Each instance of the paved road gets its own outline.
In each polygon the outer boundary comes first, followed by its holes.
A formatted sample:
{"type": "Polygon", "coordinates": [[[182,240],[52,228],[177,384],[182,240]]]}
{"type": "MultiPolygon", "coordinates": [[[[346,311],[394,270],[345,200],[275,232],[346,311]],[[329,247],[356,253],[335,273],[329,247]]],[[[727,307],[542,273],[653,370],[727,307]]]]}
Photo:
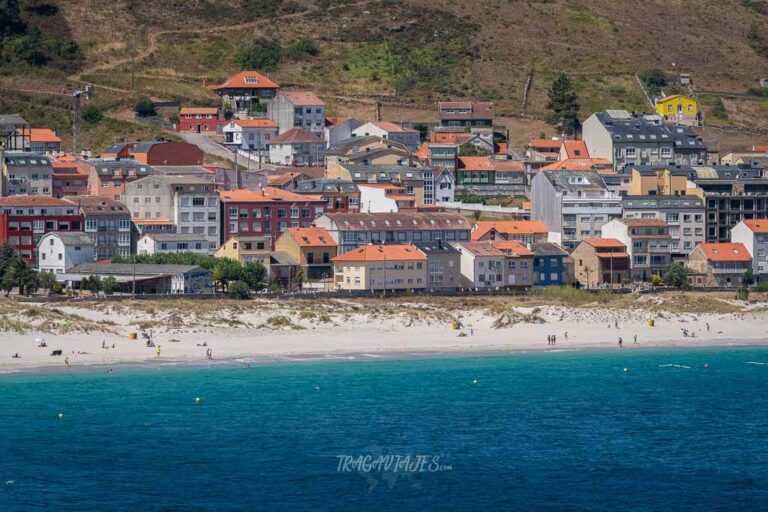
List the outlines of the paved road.
{"type": "MultiPolygon", "coordinates": [[[[229,150],[202,134],[192,133],[183,133],[179,133],[187,142],[195,145],[200,148],[203,152],[232,162],[236,162],[235,153],[229,150]]],[[[237,160],[238,165],[243,166],[247,166],[247,159],[241,156],[237,160]]],[[[262,163],[261,168],[265,169],[274,170],[276,167],[270,164],[262,163]]],[[[251,162],[250,169],[258,168],[257,162],[251,162]]]]}

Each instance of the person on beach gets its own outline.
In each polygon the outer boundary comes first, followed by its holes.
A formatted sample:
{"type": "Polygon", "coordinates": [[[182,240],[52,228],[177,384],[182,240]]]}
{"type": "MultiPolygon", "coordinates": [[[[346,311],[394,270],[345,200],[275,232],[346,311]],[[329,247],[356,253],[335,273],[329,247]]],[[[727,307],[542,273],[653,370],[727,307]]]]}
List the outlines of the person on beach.
{"type": "Polygon", "coordinates": [[[708,322],[706,324],[706,329],[708,333],[710,330],[710,326],[708,322]]]}
{"type": "Polygon", "coordinates": [[[635,344],[639,343],[637,341],[637,336],[635,333],[633,343],[635,344]]]}
{"type": "Polygon", "coordinates": [[[615,321],[614,324],[615,328],[617,329],[619,328],[618,321],[615,321]]]}
{"type": "Polygon", "coordinates": [[[68,357],[65,357],[64,361],[66,366],[69,367],[70,365],[68,357]]]}
{"type": "Polygon", "coordinates": [[[106,342],[104,339],[102,342],[102,349],[106,349],[108,348],[106,344],[106,342]]]}
{"type": "Polygon", "coordinates": [[[618,340],[618,347],[621,348],[623,347],[623,341],[622,337],[619,337],[618,340]]]}
{"type": "Polygon", "coordinates": [[[564,337],[567,341],[568,337],[568,331],[565,331],[564,333],[564,337]]]}
{"type": "Polygon", "coordinates": [[[556,345],[556,335],[553,335],[552,338],[552,344],[555,345],[556,345]]]}
{"type": "Polygon", "coordinates": [[[157,355],[157,357],[160,357],[161,353],[161,347],[158,343],[156,351],[157,355]]]}

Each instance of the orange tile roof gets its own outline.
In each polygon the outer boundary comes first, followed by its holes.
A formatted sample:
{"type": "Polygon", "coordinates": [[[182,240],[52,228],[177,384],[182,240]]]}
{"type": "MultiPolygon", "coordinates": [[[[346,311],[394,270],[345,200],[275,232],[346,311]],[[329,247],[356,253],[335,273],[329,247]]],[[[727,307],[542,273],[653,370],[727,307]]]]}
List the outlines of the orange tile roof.
{"type": "Polygon", "coordinates": [[[418,151],[413,152],[413,155],[421,159],[427,159],[429,156],[428,144],[426,143],[422,143],[417,150],[418,151]]]}
{"type": "Polygon", "coordinates": [[[352,119],[354,119],[350,117],[327,117],[326,120],[326,125],[329,126],[334,126],[342,124],[352,119]]]}
{"type": "Polygon", "coordinates": [[[587,238],[582,241],[595,248],[626,248],[626,245],[617,239],[611,238],[587,238]]]}
{"type": "Polygon", "coordinates": [[[30,131],[30,142],[55,143],[61,143],[62,141],[56,134],[54,131],[46,128],[32,128],[30,131]]]}
{"type": "Polygon", "coordinates": [[[458,245],[466,250],[476,256],[505,256],[505,253],[501,250],[495,247],[491,241],[471,241],[469,242],[460,242],[458,245]]]}
{"type": "Polygon", "coordinates": [[[499,160],[491,162],[496,171],[509,172],[525,172],[525,165],[522,161],[514,160],[499,160]]]}
{"type": "Polygon", "coordinates": [[[239,89],[279,88],[280,86],[265,76],[255,71],[243,71],[228,78],[225,82],[220,85],[209,86],[210,89],[214,90],[218,90],[234,88],[239,89]],[[249,82],[245,80],[249,78],[249,82]]]}
{"type": "Polygon", "coordinates": [[[242,189],[227,191],[220,191],[220,197],[222,202],[263,202],[286,201],[300,202],[323,201],[321,197],[312,195],[298,194],[273,187],[268,186],[261,190],[254,190],[242,189]]]}
{"type": "Polygon", "coordinates": [[[589,158],[589,152],[585,142],[582,140],[565,140],[561,143],[565,149],[566,154],[568,159],[580,159],[589,158]]]}
{"type": "Polygon", "coordinates": [[[324,106],[325,104],[314,92],[306,91],[282,91],[281,94],[289,100],[293,105],[300,106],[324,106]]]}
{"type": "Polygon", "coordinates": [[[218,108],[212,107],[184,107],[180,109],[179,115],[218,115],[218,108]]]}
{"type": "Polygon", "coordinates": [[[533,256],[534,254],[527,246],[520,241],[516,240],[495,240],[491,242],[493,247],[503,252],[508,256],[522,257],[529,256],[533,256]]]}
{"type": "Polygon", "coordinates": [[[294,177],[301,176],[301,173],[288,172],[283,174],[268,176],[267,179],[267,183],[270,185],[284,185],[290,182],[294,177]]]}
{"type": "Polygon", "coordinates": [[[509,151],[509,143],[500,142],[498,143],[497,144],[498,148],[497,149],[496,154],[501,155],[507,155],[509,151]]]}
{"type": "Polygon", "coordinates": [[[530,201],[525,201],[522,203],[522,207],[525,211],[526,210],[530,211],[532,207],[532,202],[530,201]]]}
{"type": "Polygon", "coordinates": [[[752,151],[757,152],[768,152],[768,146],[764,145],[757,145],[752,147],[752,151]]]}
{"type": "Polygon", "coordinates": [[[490,231],[494,230],[500,233],[508,235],[519,234],[548,234],[548,229],[544,223],[540,221],[519,220],[521,221],[478,221],[473,227],[471,234],[472,240],[478,240],[490,231]]]}
{"type": "Polygon", "coordinates": [[[416,247],[412,245],[365,245],[343,254],[335,257],[331,261],[338,262],[382,261],[422,261],[427,260],[427,256],[416,247]]]}
{"type": "Polygon", "coordinates": [[[259,119],[239,120],[235,120],[234,123],[244,128],[278,128],[278,124],[272,120],[264,118],[259,119]]]}
{"type": "Polygon", "coordinates": [[[562,141],[561,139],[532,139],[529,143],[529,147],[533,148],[546,149],[558,149],[561,147],[562,141]]]}
{"type": "Polygon", "coordinates": [[[141,225],[159,225],[174,224],[173,220],[169,218],[135,218],[131,220],[134,224],[141,225]]]}
{"type": "Polygon", "coordinates": [[[742,221],[749,229],[755,233],[768,234],[768,220],[759,220],[752,219],[748,220],[744,220],[742,221]]]}
{"type": "Polygon", "coordinates": [[[597,158],[593,159],[589,158],[568,158],[570,159],[563,160],[549,164],[541,169],[546,171],[551,170],[567,170],[580,171],[600,169],[612,169],[612,164],[609,160],[602,158],[597,158]]]}
{"type": "Polygon", "coordinates": [[[702,252],[708,260],[712,261],[727,262],[747,262],[751,260],[751,257],[745,246],[741,243],[701,243],[695,248],[702,252]]]}
{"type": "Polygon", "coordinates": [[[399,133],[412,133],[417,132],[417,130],[410,128],[403,127],[395,123],[386,121],[376,121],[371,123],[379,128],[388,132],[399,133]]]}
{"type": "Polygon", "coordinates": [[[270,144],[281,144],[304,143],[323,143],[323,140],[311,132],[300,128],[293,128],[273,138],[270,142],[270,144]]]}
{"type": "Polygon", "coordinates": [[[433,132],[430,137],[430,141],[434,143],[451,143],[462,144],[466,142],[474,137],[474,135],[463,132],[433,132]]]}
{"type": "Polygon", "coordinates": [[[310,247],[336,247],[337,243],[333,239],[330,234],[326,229],[319,227],[307,227],[303,228],[290,228],[285,232],[288,234],[301,246],[310,247]]]}
{"type": "Polygon", "coordinates": [[[480,171],[491,171],[495,170],[494,163],[489,157],[483,156],[458,156],[459,163],[458,168],[463,170],[480,171]]]}
{"type": "Polygon", "coordinates": [[[0,198],[0,207],[13,207],[28,206],[33,207],[37,206],[58,207],[77,206],[70,201],[69,201],[48,196],[36,195],[19,195],[0,198]]]}

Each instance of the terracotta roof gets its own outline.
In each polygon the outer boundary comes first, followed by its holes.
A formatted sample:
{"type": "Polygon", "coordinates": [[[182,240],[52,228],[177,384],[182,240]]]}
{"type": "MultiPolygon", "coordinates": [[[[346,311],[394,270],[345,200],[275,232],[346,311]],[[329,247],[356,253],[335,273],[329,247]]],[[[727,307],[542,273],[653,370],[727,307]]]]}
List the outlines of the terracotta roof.
{"type": "Polygon", "coordinates": [[[626,245],[617,239],[611,238],[587,238],[582,241],[595,248],[626,248],[626,245]]]}
{"type": "Polygon", "coordinates": [[[339,231],[379,231],[383,230],[392,231],[410,231],[419,230],[423,231],[442,230],[470,230],[470,223],[462,214],[448,212],[372,213],[355,212],[353,213],[326,213],[325,216],[333,222],[339,231]]]}
{"type": "Polygon", "coordinates": [[[479,221],[473,226],[472,235],[472,240],[478,240],[492,230],[506,235],[525,234],[529,235],[534,234],[548,234],[548,229],[544,223],[540,221],[521,220],[519,221],[479,221]]]}
{"type": "Polygon", "coordinates": [[[418,131],[414,129],[403,127],[397,124],[392,122],[382,121],[378,121],[370,123],[379,128],[388,132],[399,133],[417,133],[418,131]]]}
{"type": "Polygon", "coordinates": [[[507,155],[509,152],[509,144],[504,142],[500,142],[495,145],[497,146],[496,153],[498,155],[507,155]]]}
{"type": "Polygon", "coordinates": [[[533,148],[546,149],[559,149],[561,146],[563,141],[560,139],[532,139],[529,143],[529,147],[533,148]]]}
{"type": "Polygon", "coordinates": [[[287,98],[293,105],[300,106],[324,106],[325,104],[315,93],[308,91],[281,91],[280,94],[287,98]]]}
{"type": "Polygon", "coordinates": [[[299,202],[322,201],[321,196],[316,196],[304,194],[298,194],[273,187],[266,187],[262,190],[252,190],[242,189],[227,191],[220,191],[220,197],[222,202],[263,202],[286,201],[299,202]]]}
{"type": "Polygon", "coordinates": [[[495,240],[490,243],[494,246],[493,247],[505,253],[505,255],[510,256],[519,257],[532,256],[535,254],[524,244],[517,240],[495,240]]]}
{"type": "Polygon", "coordinates": [[[755,233],[768,234],[768,220],[756,220],[744,220],[742,221],[749,229],[755,233]]]}
{"type": "Polygon", "coordinates": [[[764,145],[758,145],[752,147],[752,151],[759,152],[768,153],[768,146],[764,145]]]}
{"type": "Polygon", "coordinates": [[[0,207],[15,207],[28,206],[35,207],[39,206],[54,207],[75,207],[76,205],[70,201],[41,195],[18,195],[16,196],[12,196],[0,198],[0,207]]]}
{"type": "Polygon", "coordinates": [[[259,119],[239,120],[232,121],[243,128],[278,128],[278,124],[272,120],[264,118],[259,119]]]}
{"type": "Polygon", "coordinates": [[[30,142],[53,143],[61,143],[62,141],[56,134],[54,131],[46,128],[32,128],[30,131],[30,142]]]}
{"type": "Polygon", "coordinates": [[[422,261],[427,260],[427,256],[416,247],[412,245],[365,245],[333,258],[332,261],[337,262],[381,261],[422,261]]]}
{"type": "Polygon", "coordinates": [[[334,126],[342,124],[352,119],[354,119],[350,117],[327,117],[326,120],[326,126],[334,126]]]}
{"type": "Polygon", "coordinates": [[[173,220],[169,218],[135,218],[131,220],[134,224],[141,225],[169,225],[174,224],[173,220]]]}
{"type": "Polygon", "coordinates": [[[422,159],[426,159],[429,157],[429,153],[428,144],[426,143],[422,143],[419,147],[413,154],[416,157],[422,159]]]}
{"type": "Polygon", "coordinates": [[[612,169],[612,164],[609,160],[602,158],[590,159],[592,158],[569,158],[569,159],[558,161],[543,167],[541,170],[564,170],[581,171],[601,169],[612,169]]]}
{"type": "Polygon", "coordinates": [[[180,109],[179,115],[218,115],[218,108],[204,107],[184,107],[180,109]]]}
{"type": "Polygon", "coordinates": [[[701,243],[695,248],[702,252],[708,260],[722,262],[746,262],[751,261],[751,257],[745,246],[741,243],[701,243]]]}
{"type": "Polygon", "coordinates": [[[469,242],[461,242],[456,245],[466,250],[476,256],[505,256],[504,252],[497,248],[489,241],[473,241],[469,242]]]}
{"type": "Polygon", "coordinates": [[[289,172],[291,173],[287,173],[276,175],[268,176],[267,181],[268,185],[285,185],[290,182],[291,182],[294,177],[301,176],[301,173],[289,172]]]}
{"type": "Polygon", "coordinates": [[[488,156],[460,156],[458,158],[459,162],[458,169],[474,171],[494,171],[495,169],[494,163],[488,156]]]}
{"type": "Polygon", "coordinates": [[[525,172],[525,165],[522,161],[514,160],[495,160],[492,164],[496,171],[509,172],[525,172]]]}
{"type": "Polygon", "coordinates": [[[209,86],[210,89],[215,90],[219,90],[231,88],[242,89],[278,88],[280,86],[265,76],[255,71],[243,71],[228,78],[224,83],[217,85],[209,86]]]}
{"type": "Polygon", "coordinates": [[[288,234],[301,246],[312,247],[336,247],[337,243],[333,239],[330,234],[326,229],[319,227],[306,227],[302,228],[290,228],[285,232],[288,234]]]}
{"type": "Polygon", "coordinates": [[[270,144],[280,144],[303,143],[324,143],[324,141],[313,133],[301,128],[293,128],[270,140],[270,144]]]}
{"type": "Polygon", "coordinates": [[[634,218],[632,219],[619,219],[622,223],[629,227],[668,227],[668,224],[664,221],[660,219],[656,218],[645,219],[641,218],[634,218]]]}
{"type": "Polygon", "coordinates": [[[582,140],[564,140],[562,143],[565,149],[566,155],[568,159],[580,159],[589,158],[589,152],[585,142],[582,140]]]}
{"type": "Polygon", "coordinates": [[[430,141],[434,143],[452,143],[461,144],[465,143],[474,137],[474,135],[470,133],[462,132],[433,132],[430,137],[430,141]]]}
{"type": "Polygon", "coordinates": [[[694,101],[696,101],[687,96],[679,94],[673,94],[657,100],[657,103],[662,103],[679,98],[685,98],[694,101]]]}

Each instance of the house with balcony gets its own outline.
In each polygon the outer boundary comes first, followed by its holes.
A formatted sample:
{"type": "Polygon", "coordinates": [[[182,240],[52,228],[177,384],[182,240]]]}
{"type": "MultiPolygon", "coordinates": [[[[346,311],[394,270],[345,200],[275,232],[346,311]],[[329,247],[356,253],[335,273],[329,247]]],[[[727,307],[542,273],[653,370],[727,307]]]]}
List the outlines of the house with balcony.
{"type": "Polygon", "coordinates": [[[80,166],[77,162],[70,158],[62,158],[51,161],[52,191],[52,196],[58,198],[85,195],[88,193],[88,175],[80,166]]]}
{"type": "Polygon", "coordinates": [[[272,140],[278,136],[278,126],[276,122],[270,119],[264,118],[241,120],[236,119],[231,121],[222,128],[224,136],[224,146],[234,151],[240,149],[248,151],[267,151],[272,140]]]}
{"type": "Polygon", "coordinates": [[[510,288],[530,288],[534,282],[534,254],[528,245],[516,240],[497,240],[489,242],[491,246],[505,254],[503,278],[503,286],[510,288]]]}
{"type": "Polygon", "coordinates": [[[753,219],[740,221],[731,231],[731,242],[744,245],[752,260],[752,271],[757,282],[761,283],[768,279],[768,220],[758,220],[753,219]]]}
{"type": "Polygon", "coordinates": [[[123,202],[130,211],[133,219],[156,219],[161,218],[172,219],[178,234],[192,234],[208,240],[208,253],[213,253],[220,245],[220,212],[219,197],[214,185],[210,181],[194,176],[162,175],[154,175],[126,184],[123,202]]]}
{"type": "Polygon", "coordinates": [[[336,164],[379,165],[396,165],[412,167],[421,167],[422,163],[419,157],[410,152],[406,146],[399,142],[389,140],[376,136],[365,136],[361,137],[353,137],[333,144],[329,144],[326,153],[326,165],[336,164]]]}
{"type": "Polygon", "coordinates": [[[360,191],[360,211],[366,213],[376,213],[399,212],[402,210],[412,210],[416,208],[416,196],[412,193],[410,194],[406,193],[406,187],[388,184],[377,184],[361,183],[358,187],[360,191]]]}
{"type": "Polygon", "coordinates": [[[370,165],[348,164],[329,164],[327,168],[327,175],[331,178],[339,178],[351,181],[359,187],[365,185],[390,185],[403,188],[406,194],[415,196],[417,207],[428,203],[430,199],[430,191],[434,192],[434,169],[419,169],[398,165],[370,165]]]}
{"type": "Polygon", "coordinates": [[[418,249],[427,256],[427,287],[431,290],[455,290],[461,286],[461,257],[459,251],[453,246],[442,240],[437,240],[426,242],[412,242],[418,249]]]}
{"type": "Polygon", "coordinates": [[[664,195],[629,195],[622,197],[623,217],[629,219],[658,219],[668,223],[669,229],[672,261],[683,261],[697,245],[704,242],[706,238],[705,210],[703,198],[693,195],[672,196],[664,195]]]}
{"type": "Polygon", "coordinates": [[[269,241],[269,246],[273,251],[276,239],[290,228],[311,227],[318,217],[323,214],[326,202],[318,195],[300,194],[272,187],[266,187],[261,190],[233,190],[220,192],[223,240],[228,240],[233,237],[261,237],[269,241]]]}
{"type": "Polygon", "coordinates": [[[752,259],[746,247],[740,243],[701,243],[689,255],[687,266],[694,272],[689,278],[694,286],[734,288],[739,288],[743,286],[742,280],[744,273],[752,268],[752,259]]]}
{"type": "Polygon", "coordinates": [[[625,218],[613,220],[604,225],[602,231],[604,237],[617,239],[627,247],[627,252],[631,258],[631,277],[633,281],[648,281],[654,274],[663,278],[665,269],[671,264],[671,238],[669,234],[669,225],[663,220],[656,218],[639,218],[630,219],[625,218]]]}
{"type": "Polygon", "coordinates": [[[324,212],[329,213],[340,212],[338,213],[355,212],[360,211],[361,199],[361,193],[359,188],[353,181],[340,178],[321,178],[313,179],[307,176],[305,179],[293,180],[289,181],[282,189],[298,194],[316,196],[321,197],[325,202],[324,212]]]}
{"type": "Polygon", "coordinates": [[[324,228],[314,227],[300,227],[298,228],[290,228],[279,236],[275,243],[275,251],[285,253],[301,267],[305,279],[314,280],[333,277],[332,259],[337,255],[337,243],[324,228]]]}
{"type": "Polygon", "coordinates": [[[238,116],[265,117],[267,113],[267,105],[276,95],[280,86],[267,77],[255,71],[243,71],[230,77],[221,84],[207,87],[221,97],[223,111],[229,110],[238,116]]]}
{"type": "Polygon", "coordinates": [[[78,165],[88,174],[88,195],[99,196],[104,196],[119,200],[126,189],[126,184],[148,176],[153,172],[150,166],[132,159],[91,159],[87,160],[78,160],[78,165]]]}
{"type": "Polygon", "coordinates": [[[491,102],[478,102],[471,101],[467,102],[438,102],[438,116],[440,127],[459,128],[483,128],[492,129],[494,120],[494,104],[491,102]]]}
{"type": "Polygon", "coordinates": [[[631,257],[627,251],[627,245],[614,238],[587,238],[579,243],[575,250],[570,254],[574,268],[574,277],[583,287],[590,289],[608,287],[613,287],[630,283],[631,267],[631,257]]]}
{"type": "Polygon", "coordinates": [[[600,238],[604,224],[622,215],[622,201],[620,196],[609,189],[601,176],[595,171],[580,172],[570,171],[541,171],[534,176],[531,189],[531,219],[542,221],[550,231],[550,241],[557,243],[567,250],[572,250],[585,238],[600,238]]]}
{"type": "Polygon", "coordinates": [[[192,143],[163,140],[150,140],[152,141],[128,142],[118,143],[106,149],[100,156],[104,159],[125,160],[132,159],[138,162],[152,166],[201,166],[204,162],[204,154],[202,150],[192,143]]]}
{"type": "Polygon", "coordinates": [[[326,122],[326,112],[325,103],[317,97],[315,93],[307,91],[279,91],[274,98],[268,104],[268,117],[278,124],[280,135],[292,129],[297,128],[310,132],[320,139],[324,137],[326,122]]]}
{"type": "Polygon", "coordinates": [[[136,253],[139,255],[149,255],[179,253],[189,253],[201,255],[206,255],[210,254],[208,239],[203,235],[175,233],[148,233],[138,239],[136,253]]]}
{"type": "Polygon", "coordinates": [[[93,239],[95,250],[95,260],[109,260],[117,256],[129,256],[132,252],[134,238],[130,210],[121,202],[108,197],[83,195],[81,196],[69,196],[65,198],[76,205],[84,220],[84,233],[93,239]]]}
{"type": "Polygon", "coordinates": [[[457,195],[497,196],[501,195],[518,196],[525,196],[527,183],[524,163],[518,161],[508,160],[497,160],[493,157],[479,156],[458,156],[458,166],[455,171],[457,195]]]}
{"type": "Polygon", "coordinates": [[[51,232],[83,232],[83,216],[78,210],[77,205],[69,201],[48,196],[34,195],[20,195],[0,198],[0,243],[7,242],[16,249],[24,260],[31,264],[36,264],[36,248],[44,235],[51,232]]]}
{"type": "Polygon", "coordinates": [[[427,255],[420,251],[416,246],[409,244],[392,244],[388,245],[365,245],[351,250],[337,256],[332,259],[334,270],[334,283],[337,290],[369,290],[373,291],[388,290],[423,289],[427,286],[427,255]]]}
{"type": "Polygon", "coordinates": [[[462,279],[462,287],[477,289],[491,289],[506,287],[504,276],[506,256],[503,251],[494,247],[493,242],[484,242],[471,241],[469,242],[456,242],[452,245],[460,252],[460,264],[462,279]]]}
{"type": "Polygon", "coordinates": [[[450,243],[470,240],[470,225],[466,218],[457,213],[435,212],[409,212],[407,213],[328,213],[316,219],[315,225],[326,229],[339,246],[339,255],[366,244],[399,244],[429,242],[440,240],[450,243]]]}
{"type": "Polygon", "coordinates": [[[299,128],[293,128],[271,139],[269,146],[269,159],[272,164],[276,165],[299,166],[315,166],[322,165],[325,161],[325,142],[312,132],[299,128]]]}

